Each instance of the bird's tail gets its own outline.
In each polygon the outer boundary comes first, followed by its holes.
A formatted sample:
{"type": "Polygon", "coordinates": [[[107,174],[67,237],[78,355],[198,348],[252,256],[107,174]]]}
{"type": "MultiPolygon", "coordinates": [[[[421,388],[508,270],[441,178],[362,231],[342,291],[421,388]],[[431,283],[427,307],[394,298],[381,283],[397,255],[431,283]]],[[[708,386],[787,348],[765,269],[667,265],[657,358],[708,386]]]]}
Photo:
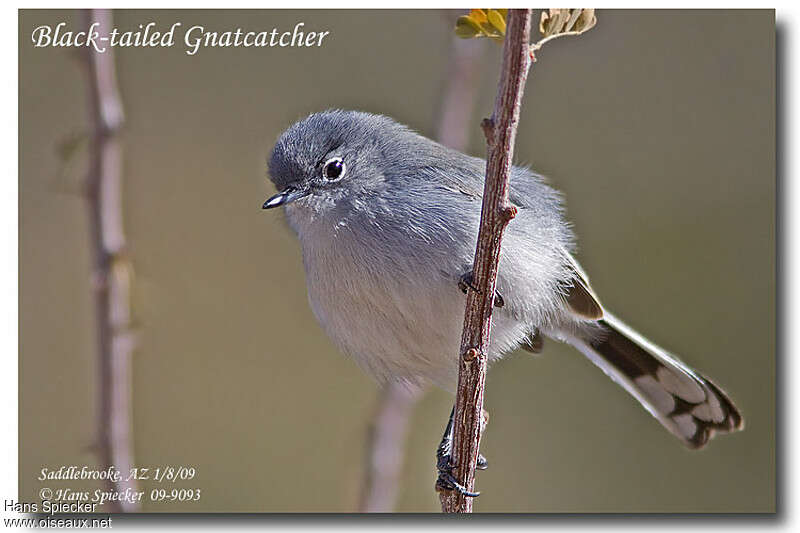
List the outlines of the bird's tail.
{"type": "Polygon", "coordinates": [[[598,322],[603,331],[599,334],[590,338],[579,338],[571,336],[567,340],[585,355],[597,366],[632,395],[667,429],[676,436],[687,446],[694,449],[703,447],[716,432],[732,432],[743,428],[743,418],[726,394],[712,382],[687,366],[664,350],[651,343],[616,318],[606,312],[598,322]]]}

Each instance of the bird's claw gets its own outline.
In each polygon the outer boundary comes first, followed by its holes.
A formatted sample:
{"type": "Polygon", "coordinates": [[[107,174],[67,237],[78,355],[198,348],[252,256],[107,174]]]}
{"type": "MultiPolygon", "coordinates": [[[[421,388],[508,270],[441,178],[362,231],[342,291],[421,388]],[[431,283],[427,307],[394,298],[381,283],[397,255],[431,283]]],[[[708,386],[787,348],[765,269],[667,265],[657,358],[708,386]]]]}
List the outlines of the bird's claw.
{"type": "MultiPolygon", "coordinates": [[[[474,492],[469,490],[454,477],[453,472],[454,467],[451,462],[452,457],[451,453],[453,444],[453,420],[455,412],[455,407],[451,411],[449,419],[441,441],[436,452],[436,463],[438,475],[435,485],[436,491],[455,491],[467,497],[478,497],[480,492],[474,492]]],[[[485,470],[488,466],[488,462],[484,456],[479,453],[477,458],[476,469],[485,470]]],[[[484,413],[487,421],[488,419],[488,414],[484,413]]]]}
{"type": "MultiPolygon", "coordinates": [[[[459,279],[458,284],[459,288],[465,295],[469,289],[479,293],[481,291],[475,286],[472,269],[462,275],[459,279]]],[[[495,291],[494,306],[500,308],[504,307],[505,304],[502,295],[497,291],[495,291]]]]}
{"type": "Polygon", "coordinates": [[[480,492],[469,491],[465,486],[458,482],[452,473],[453,467],[450,462],[450,455],[443,455],[438,458],[437,466],[438,476],[435,486],[437,491],[455,491],[467,497],[478,497],[480,492]]]}
{"type": "Polygon", "coordinates": [[[486,470],[488,467],[488,462],[486,458],[481,454],[479,454],[477,460],[476,469],[481,470],[486,470]]]}
{"type": "Polygon", "coordinates": [[[476,292],[480,292],[478,288],[474,284],[474,279],[472,270],[469,270],[460,276],[458,283],[459,288],[465,295],[469,288],[476,292]]]}

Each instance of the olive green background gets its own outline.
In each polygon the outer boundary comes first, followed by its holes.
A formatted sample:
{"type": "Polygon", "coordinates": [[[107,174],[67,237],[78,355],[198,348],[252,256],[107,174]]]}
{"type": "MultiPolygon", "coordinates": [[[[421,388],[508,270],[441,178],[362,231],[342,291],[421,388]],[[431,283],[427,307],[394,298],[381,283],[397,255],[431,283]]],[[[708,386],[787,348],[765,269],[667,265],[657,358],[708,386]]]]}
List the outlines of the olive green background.
{"type": "MultiPolygon", "coordinates": [[[[597,27],[581,37],[556,40],[541,51],[530,72],[517,142],[516,161],[531,164],[566,194],[568,214],[579,237],[580,259],[607,308],[711,377],[734,397],[747,419],[745,432],[716,438],[705,451],[688,452],[619,387],[571,348],[549,341],[541,358],[518,352],[491,369],[485,399],[492,418],[482,446],[491,468],[478,474],[476,511],[579,512],[772,512],[776,504],[775,378],[775,23],[773,11],[599,11],[597,27]]],[[[191,465],[203,497],[198,503],[147,503],[144,511],[303,512],[355,510],[363,471],[365,432],[378,395],[375,385],[333,347],[313,318],[308,305],[298,245],[278,212],[263,212],[259,206],[273,190],[265,176],[265,160],[275,139],[291,122],[311,112],[338,106],[385,113],[433,137],[455,15],[436,11],[120,11],[114,15],[121,31],[155,20],[163,30],[175,21],[214,29],[289,30],[298,22],[332,32],[321,48],[204,49],[188,57],[181,42],[168,49],[117,49],[118,75],[125,108],[125,223],[137,276],[133,296],[139,342],[133,372],[136,461],[140,466],[191,465]]],[[[94,429],[95,359],[85,203],[77,193],[85,166],[83,151],[65,165],[55,149],[63,140],[87,130],[85,75],[73,51],[32,48],[30,34],[37,25],[64,22],[79,30],[75,12],[20,11],[20,62],[20,500],[35,501],[40,488],[85,487],[35,481],[41,467],[95,463],[89,447],[94,429]]],[[[397,510],[437,512],[433,454],[453,398],[438,389],[427,394],[414,412],[397,510]]],[[[479,119],[492,111],[501,47],[486,41],[470,152],[485,154],[479,119]]]]}

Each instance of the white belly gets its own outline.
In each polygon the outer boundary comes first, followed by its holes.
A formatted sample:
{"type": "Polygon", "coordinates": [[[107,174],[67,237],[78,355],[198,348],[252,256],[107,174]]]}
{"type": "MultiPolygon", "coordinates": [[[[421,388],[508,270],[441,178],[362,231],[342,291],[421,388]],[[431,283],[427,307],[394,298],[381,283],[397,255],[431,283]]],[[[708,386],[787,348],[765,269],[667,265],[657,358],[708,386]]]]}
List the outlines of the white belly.
{"type": "MultiPolygon", "coordinates": [[[[338,245],[335,240],[323,249],[304,247],[303,253],[310,304],[320,324],[341,350],[353,357],[360,367],[380,382],[399,380],[415,383],[431,382],[447,390],[454,390],[457,379],[457,359],[460,346],[465,307],[465,297],[459,289],[455,279],[448,279],[436,265],[422,263],[411,269],[390,268],[377,262],[373,256],[367,261],[351,250],[338,245]],[[386,276],[383,272],[395,272],[395,276],[386,276]]],[[[500,312],[495,312],[489,359],[497,359],[503,352],[516,347],[527,331],[527,327],[500,312]]]]}

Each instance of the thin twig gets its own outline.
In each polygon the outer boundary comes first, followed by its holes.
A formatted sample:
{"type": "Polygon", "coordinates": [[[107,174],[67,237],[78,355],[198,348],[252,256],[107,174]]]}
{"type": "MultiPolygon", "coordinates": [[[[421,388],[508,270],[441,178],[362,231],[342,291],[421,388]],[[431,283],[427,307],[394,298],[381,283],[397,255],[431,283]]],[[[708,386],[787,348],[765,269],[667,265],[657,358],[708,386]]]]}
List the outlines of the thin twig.
{"type": "Polygon", "coordinates": [[[560,37],[569,36],[576,36],[581,35],[585,31],[566,31],[568,32],[559,33],[548,36],[538,41],[534,44],[530,46],[531,52],[535,52],[542,48],[543,45],[550,41],[560,37]]]}
{"type": "Polygon", "coordinates": [[[597,21],[595,14],[595,10],[590,8],[584,9],[579,8],[575,9],[557,8],[542,12],[539,29],[546,36],[530,46],[531,57],[534,62],[536,60],[535,53],[539,50],[547,43],[555,39],[566,36],[577,36],[582,34],[594,27],[597,21]],[[546,27],[548,21],[555,21],[550,28],[546,27]]]}
{"type": "MultiPolygon", "coordinates": [[[[366,447],[366,464],[359,505],[359,512],[392,512],[395,508],[406,443],[409,420],[414,408],[426,391],[417,389],[411,390],[403,383],[388,384],[381,393],[369,430],[366,447]]],[[[451,148],[462,151],[466,149],[470,124],[481,75],[479,63],[484,51],[483,43],[452,37],[444,88],[442,93],[437,131],[437,138],[440,143],[451,148]]]]}
{"type": "MultiPolygon", "coordinates": [[[[482,126],[487,138],[488,151],[486,176],[478,241],[473,268],[473,280],[477,290],[468,292],[459,363],[459,375],[455,409],[453,451],[454,477],[470,491],[474,491],[474,478],[480,443],[488,344],[502,236],[506,226],[515,217],[516,209],[509,203],[509,177],[523,91],[530,63],[529,41],[531,22],[531,10],[509,10],[506,38],[504,44],[501,76],[492,119],[484,119],[482,126]]],[[[439,493],[443,512],[472,512],[472,498],[454,491],[444,491],[439,493]]]]}
{"type": "MultiPolygon", "coordinates": [[[[88,77],[88,103],[90,123],[89,164],[86,186],[89,216],[90,243],[93,260],[93,292],[95,304],[99,375],[96,448],[101,468],[115,466],[121,473],[120,481],[104,480],[106,490],[124,491],[136,489],[134,480],[128,480],[133,461],[131,420],[131,358],[135,343],[131,327],[130,296],[132,269],[127,255],[122,216],[122,149],[118,134],[122,126],[124,118],[116,77],[113,48],[109,46],[103,54],[86,47],[85,59],[88,77]]],[[[111,12],[107,10],[86,10],[84,16],[88,27],[94,22],[100,23],[97,29],[100,36],[107,36],[113,25],[111,12]]],[[[116,501],[109,503],[113,512],[129,512],[138,510],[138,504],[116,501]]]]}

